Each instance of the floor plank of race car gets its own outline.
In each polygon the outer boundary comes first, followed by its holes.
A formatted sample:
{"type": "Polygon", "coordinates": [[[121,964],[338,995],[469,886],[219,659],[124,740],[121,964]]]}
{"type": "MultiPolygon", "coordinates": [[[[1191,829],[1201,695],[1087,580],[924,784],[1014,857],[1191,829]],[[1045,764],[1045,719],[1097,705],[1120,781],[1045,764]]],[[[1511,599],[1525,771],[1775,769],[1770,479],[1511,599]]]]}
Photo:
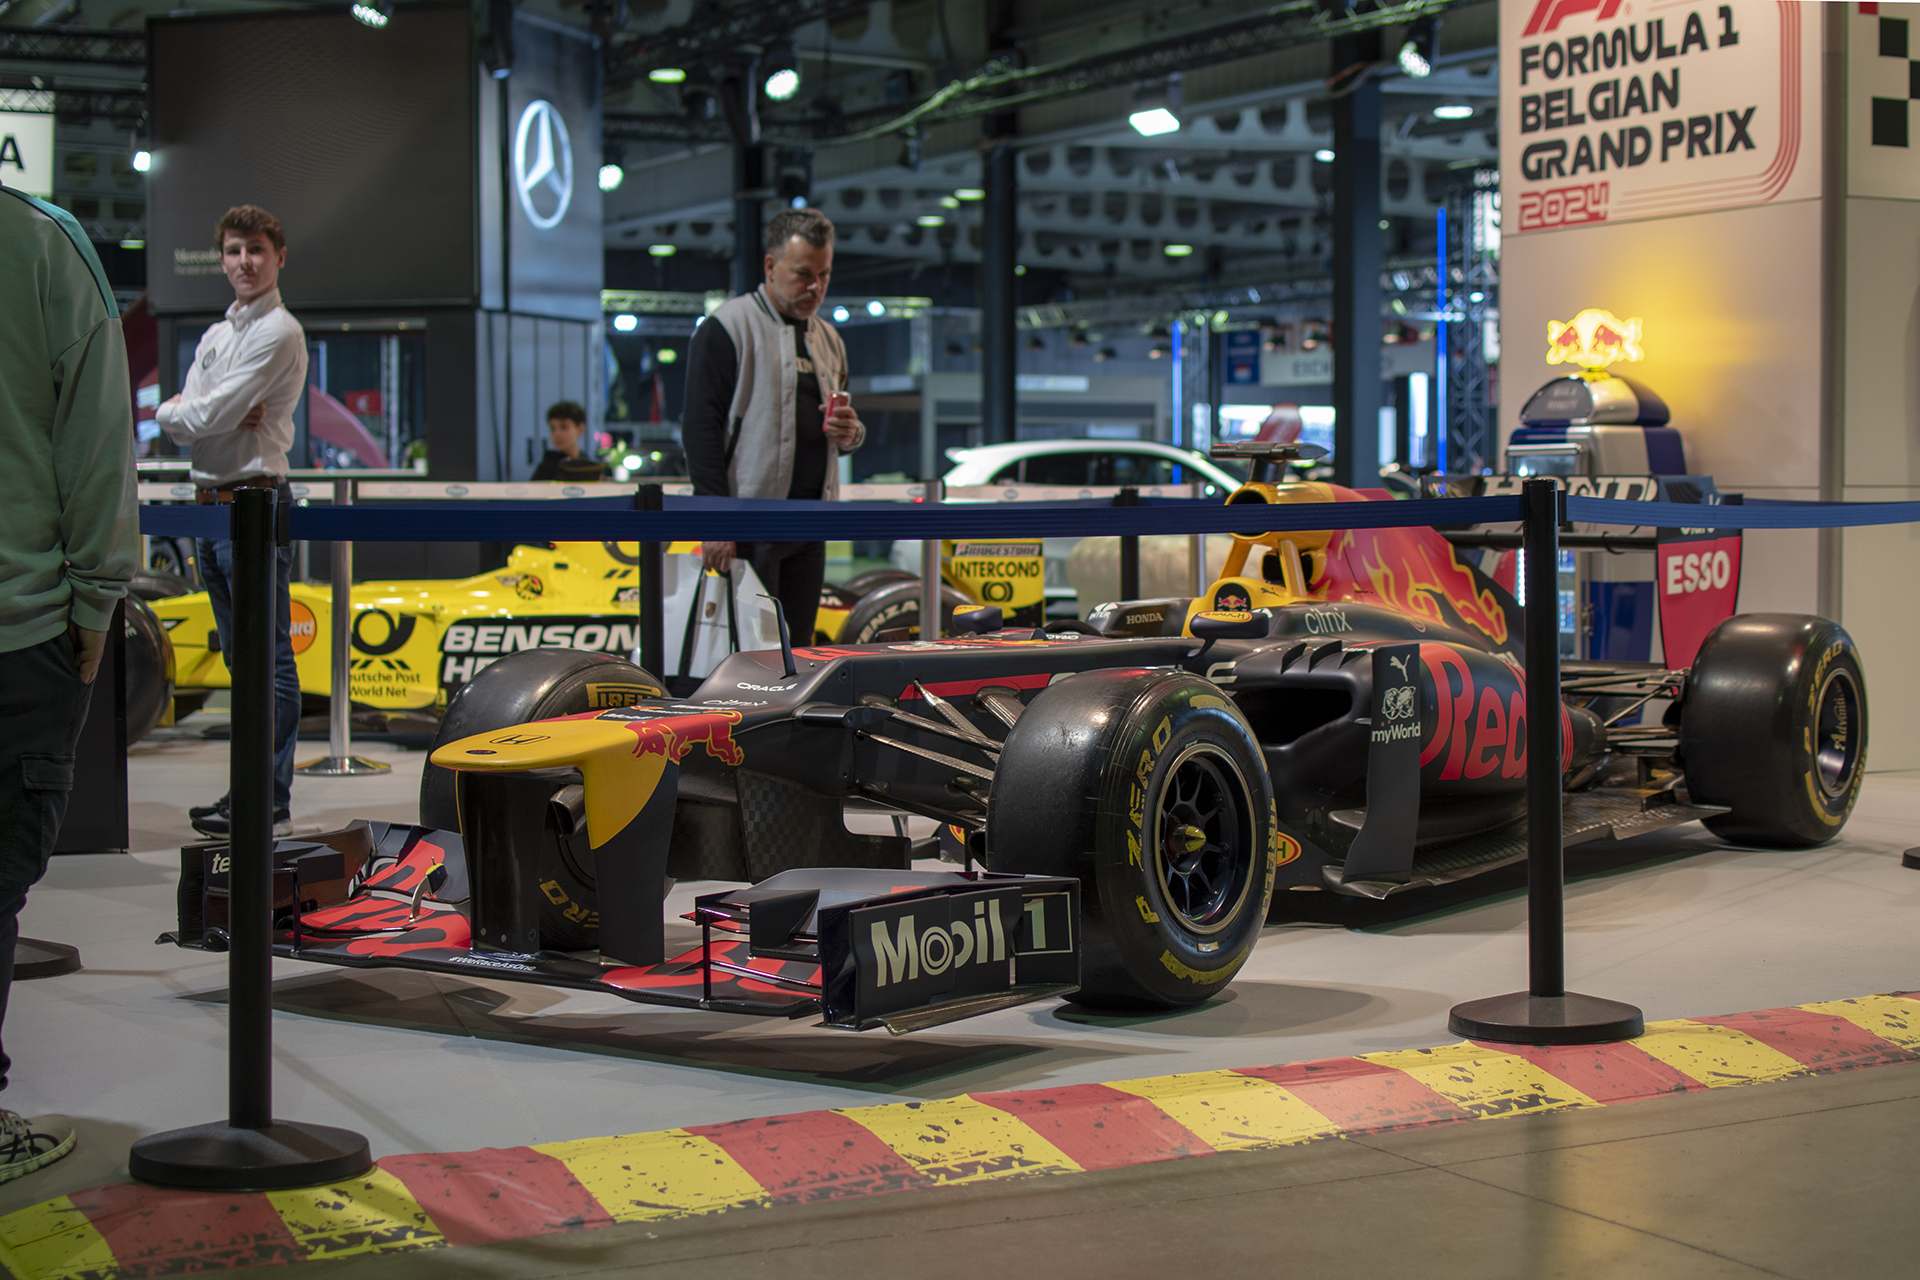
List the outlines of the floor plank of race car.
{"type": "MultiPolygon", "coordinates": [[[[830,1032],[801,1023],[648,1010],[616,999],[401,971],[350,972],[283,961],[276,965],[276,1114],[365,1132],[377,1156],[530,1144],[969,1092],[1089,1083],[1446,1044],[1445,1013],[1455,1001],[1517,989],[1525,984],[1525,911],[1517,872],[1382,906],[1298,893],[1287,904],[1319,920],[1270,927],[1251,963],[1224,997],[1187,1014],[1153,1019],[1103,1019],[1059,1005],[1024,1007],[904,1039],[830,1032]]],[[[22,932],[80,945],[85,973],[15,986],[5,1034],[15,1065],[5,1105],[28,1113],[64,1111],[82,1122],[82,1152],[46,1172],[0,1188],[0,1212],[122,1177],[125,1145],[137,1135],[224,1115],[223,957],[151,945],[172,920],[177,843],[189,838],[185,807],[210,801],[224,786],[225,745],[199,739],[200,715],[137,746],[130,766],[136,854],[60,857],[27,902],[22,932]]],[[[1910,937],[1920,873],[1899,866],[1920,814],[1920,774],[1875,774],[1844,839],[1825,849],[1792,854],[1728,849],[1694,826],[1570,857],[1569,973],[1575,989],[1638,1002],[1652,1019],[1767,1008],[1920,987],[1910,937]]],[[[387,777],[296,781],[295,818],[316,830],[359,817],[411,820],[421,753],[366,743],[359,753],[395,764],[387,777]]],[[[323,744],[302,744],[301,758],[324,754],[323,744]]]]}

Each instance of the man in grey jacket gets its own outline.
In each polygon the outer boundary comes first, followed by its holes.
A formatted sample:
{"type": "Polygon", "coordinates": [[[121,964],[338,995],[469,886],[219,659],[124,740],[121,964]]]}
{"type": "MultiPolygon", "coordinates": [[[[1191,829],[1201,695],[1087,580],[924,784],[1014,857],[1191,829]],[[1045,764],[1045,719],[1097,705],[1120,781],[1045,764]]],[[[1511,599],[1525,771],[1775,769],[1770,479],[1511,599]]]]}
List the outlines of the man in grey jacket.
{"type": "MultiPolygon", "coordinates": [[[[115,609],[139,561],[132,446],[134,435],[128,366],[116,305],[97,257],[71,214],[20,193],[0,188],[0,373],[0,439],[8,464],[0,470],[0,1020],[5,1017],[21,911],[30,887],[42,877],[73,786],[74,751],[115,609]]],[[[73,1125],[58,1115],[32,1119],[0,1108],[0,1184],[64,1157],[74,1144],[73,1125]]],[[[9,1060],[0,1046],[0,1089],[5,1089],[9,1060]]]]}
{"type": "MultiPolygon", "coordinates": [[[[764,286],[724,304],[696,328],[690,347],[682,436],[695,494],[744,498],[834,499],[838,492],[838,456],[860,447],[866,431],[849,404],[827,408],[848,383],[845,349],[835,329],[816,314],[825,296],[832,270],[834,227],[818,210],[804,209],[779,212],[767,225],[764,286]]],[[[824,541],[710,542],[703,546],[706,567],[725,572],[736,557],[747,559],[781,606],[796,644],[811,643],[825,563],[824,541]]]]}

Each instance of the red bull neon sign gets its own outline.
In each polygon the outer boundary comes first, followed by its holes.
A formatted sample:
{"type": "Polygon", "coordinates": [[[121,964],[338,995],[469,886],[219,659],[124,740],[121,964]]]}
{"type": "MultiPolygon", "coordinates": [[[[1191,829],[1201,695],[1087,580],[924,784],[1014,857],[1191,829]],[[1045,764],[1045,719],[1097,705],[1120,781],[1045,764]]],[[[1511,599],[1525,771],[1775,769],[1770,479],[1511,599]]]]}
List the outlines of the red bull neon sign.
{"type": "Polygon", "coordinates": [[[1638,317],[1622,320],[1604,309],[1590,308],[1580,311],[1568,322],[1548,321],[1549,344],[1547,358],[1548,364],[1572,364],[1597,371],[1619,361],[1639,361],[1645,356],[1640,343],[1644,321],[1638,317]]]}

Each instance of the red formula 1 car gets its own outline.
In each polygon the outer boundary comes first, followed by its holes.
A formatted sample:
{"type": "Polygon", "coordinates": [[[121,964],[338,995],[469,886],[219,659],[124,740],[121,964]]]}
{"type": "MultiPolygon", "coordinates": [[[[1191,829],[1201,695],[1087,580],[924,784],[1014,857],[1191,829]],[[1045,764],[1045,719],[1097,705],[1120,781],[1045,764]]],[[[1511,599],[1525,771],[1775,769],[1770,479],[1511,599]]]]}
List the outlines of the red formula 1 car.
{"type": "MultiPolygon", "coordinates": [[[[690,699],[666,699],[652,675],[606,655],[539,649],[495,662],[452,702],[423,784],[421,827],[368,830],[349,851],[291,852],[317,861],[283,885],[279,954],[345,965],[400,965],[597,989],[656,1004],[823,1017],[832,1026],[908,1029],[1048,994],[1103,1008],[1178,1008],[1218,993],[1248,959],[1280,885],[1376,897],[1468,876],[1524,857],[1525,723],[1519,606],[1429,528],[1240,535],[1222,577],[1201,598],[1118,602],[1091,611],[1085,636],[1002,629],[992,608],[958,615],[953,639],[743,653],[726,660],[690,699]],[[960,870],[915,873],[907,837],[849,833],[849,808],[937,819],[960,870]],[[705,941],[667,957],[661,904],[673,877],[750,884],[699,897],[691,914],[705,941]]],[[[1689,671],[1566,663],[1560,731],[1567,842],[1623,837],[1699,818],[1727,839],[1778,846],[1819,843],[1840,831],[1859,793],[1866,748],[1865,682],[1852,642],[1839,626],[1817,617],[1741,614],[1718,625],[1689,671]]],[[[1231,503],[1358,502],[1386,496],[1260,478],[1291,446],[1239,446],[1257,470],[1231,503]]],[[[182,930],[187,942],[215,940],[216,910],[182,930]]]]}

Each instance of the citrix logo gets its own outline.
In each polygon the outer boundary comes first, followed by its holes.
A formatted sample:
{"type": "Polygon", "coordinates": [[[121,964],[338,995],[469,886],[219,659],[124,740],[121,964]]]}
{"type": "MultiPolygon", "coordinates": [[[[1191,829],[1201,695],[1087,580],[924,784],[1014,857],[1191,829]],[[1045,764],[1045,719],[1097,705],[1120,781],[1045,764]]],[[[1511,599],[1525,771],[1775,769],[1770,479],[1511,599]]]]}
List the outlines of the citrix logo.
{"type": "Polygon", "coordinates": [[[972,926],[963,921],[934,927],[923,933],[917,931],[915,914],[907,914],[899,919],[893,937],[889,937],[885,922],[875,922],[869,927],[879,968],[875,986],[884,987],[897,982],[917,980],[923,970],[932,977],[969,964],[1006,963],[1007,955],[1005,931],[998,898],[974,903],[972,926]]]}
{"type": "Polygon", "coordinates": [[[1584,12],[1597,10],[1595,22],[1604,22],[1614,17],[1620,8],[1621,0],[1538,0],[1523,34],[1529,36],[1554,31],[1563,19],[1584,12]]]}

